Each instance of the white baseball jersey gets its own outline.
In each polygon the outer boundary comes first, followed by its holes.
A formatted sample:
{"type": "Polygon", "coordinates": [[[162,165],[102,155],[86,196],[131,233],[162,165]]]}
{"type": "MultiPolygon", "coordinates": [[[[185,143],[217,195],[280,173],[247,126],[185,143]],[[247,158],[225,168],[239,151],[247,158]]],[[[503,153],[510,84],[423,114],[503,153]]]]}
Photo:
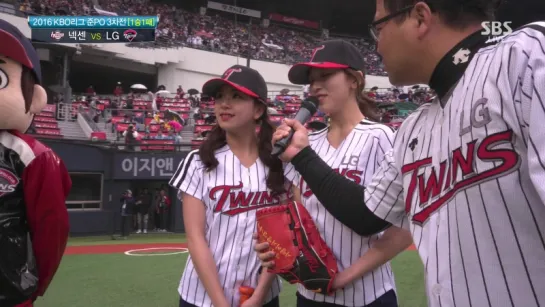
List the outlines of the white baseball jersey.
{"type": "MultiPolygon", "coordinates": [[[[384,156],[392,147],[394,131],[387,126],[364,120],[349,133],[336,150],[330,145],[327,139],[328,128],[309,134],[310,145],[325,162],[345,177],[361,185],[369,183],[384,156]]],[[[343,271],[363,255],[380,236],[361,237],[329,214],[290,163],[285,168],[286,178],[291,181],[300,189],[302,202],[315,222],[320,234],[332,251],[337,260],[339,271],[343,271]]],[[[396,288],[390,264],[387,263],[329,296],[312,292],[298,285],[298,292],[310,300],[332,303],[344,306],[363,306],[371,303],[386,292],[396,288]]]]}
{"type": "MultiPolygon", "coordinates": [[[[205,232],[207,241],[216,263],[220,282],[223,286],[225,295],[231,306],[239,306],[239,286],[257,287],[258,271],[261,265],[253,248],[253,234],[256,230],[256,209],[277,204],[285,199],[290,195],[272,196],[266,185],[266,177],[269,169],[258,159],[249,169],[242,165],[227,145],[216,151],[215,155],[220,164],[213,171],[207,172],[199,157],[197,150],[190,152],[182,162],[171,180],[170,185],[182,192],[193,196],[203,202],[206,208],[206,227],[205,232]]],[[[189,256],[178,290],[180,295],[185,301],[198,306],[212,306],[212,302],[198,276],[191,258],[189,256]]],[[[281,289],[280,281],[277,277],[266,298],[265,303],[277,297],[281,289]]],[[[285,186],[290,187],[288,181],[285,186]]]]}
{"type": "MultiPolygon", "coordinates": [[[[508,35],[495,45],[476,49],[460,79],[442,99],[423,106],[405,120],[397,134],[392,152],[388,155],[366,191],[365,200],[368,207],[378,216],[398,226],[409,226],[425,267],[427,293],[429,305],[435,307],[477,306],[482,307],[530,307],[545,306],[545,47],[545,23],[537,23],[508,35]]],[[[453,68],[460,62],[455,60],[453,68]]]]}

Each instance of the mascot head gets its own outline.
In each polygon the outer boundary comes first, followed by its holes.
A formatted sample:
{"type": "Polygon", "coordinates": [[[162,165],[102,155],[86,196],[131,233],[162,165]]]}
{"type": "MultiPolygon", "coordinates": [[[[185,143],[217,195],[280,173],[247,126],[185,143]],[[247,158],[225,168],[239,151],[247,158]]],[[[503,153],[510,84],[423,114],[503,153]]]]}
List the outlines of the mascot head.
{"type": "Polygon", "coordinates": [[[45,106],[47,102],[47,95],[44,89],[41,85],[41,71],[39,58],[31,43],[17,28],[3,20],[0,21],[0,130],[16,130],[24,133],[28,129],[32,122],[34,115],[39,113],[45,106]]]}

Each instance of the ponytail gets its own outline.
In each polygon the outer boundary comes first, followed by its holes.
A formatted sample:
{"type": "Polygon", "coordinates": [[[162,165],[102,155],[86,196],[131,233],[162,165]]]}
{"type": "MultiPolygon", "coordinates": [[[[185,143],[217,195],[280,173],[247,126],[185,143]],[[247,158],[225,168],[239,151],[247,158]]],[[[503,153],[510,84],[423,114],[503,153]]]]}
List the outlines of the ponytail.
{"type": "Polygon", "coordinates": [[[372,99],[366,94],[364,92],[365,83],[364,80],[358,71],[350,70],[352,69],[348,69],[344,71],[350,76],[356,79],[357,84],[356,95],[356,99],[361,113],[367,118],[371,120],[376,122],[380,121],[380,117],[376,103],[377,102],[372,99]]]}

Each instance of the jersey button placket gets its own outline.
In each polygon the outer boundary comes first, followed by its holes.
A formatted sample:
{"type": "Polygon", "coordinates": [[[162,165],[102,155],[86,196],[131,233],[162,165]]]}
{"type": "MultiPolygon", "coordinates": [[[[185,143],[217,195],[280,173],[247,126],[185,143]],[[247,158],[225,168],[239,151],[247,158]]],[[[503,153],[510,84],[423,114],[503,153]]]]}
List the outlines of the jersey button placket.
{"type": "MultiPolygon", "coordinates": [[[[246,272],[246,269],[244,265],[247,261],[248,256],[245,249],[247,246],[247,242],[245,242],[245,234],[243,230],[246,224],[251,220],[247,218],[250,213],[251,212],[239,214],[238,221],[238,225],[239,229],[235,246],[239,249],[244,249],[240,254],[242,259],[239,259],[239,263],[236,267],[237,275],[240,278],[242,278],[246,272]]],[[[247,167],[242,167],[240,177],[241,175],[242,186],[243,184],[242,190],[247,193],[250,193],[252,189],[250,182],[250,171],[247,167]]]]}

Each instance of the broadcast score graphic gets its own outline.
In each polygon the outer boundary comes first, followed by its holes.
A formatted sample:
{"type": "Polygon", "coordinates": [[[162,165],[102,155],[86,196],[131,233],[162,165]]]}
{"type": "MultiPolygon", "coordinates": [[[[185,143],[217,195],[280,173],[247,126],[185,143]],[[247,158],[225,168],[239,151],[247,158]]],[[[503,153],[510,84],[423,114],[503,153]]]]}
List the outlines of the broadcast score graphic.
{"type": "Polygon", "coordinates": [[[31,37],[33,42],[54,43],[119,43],[142,42],[150,42],[155,41],[155,32],[157,28],[158,20],[158,16],[29,16],[28,21],[31,31],[31,37]]]}

